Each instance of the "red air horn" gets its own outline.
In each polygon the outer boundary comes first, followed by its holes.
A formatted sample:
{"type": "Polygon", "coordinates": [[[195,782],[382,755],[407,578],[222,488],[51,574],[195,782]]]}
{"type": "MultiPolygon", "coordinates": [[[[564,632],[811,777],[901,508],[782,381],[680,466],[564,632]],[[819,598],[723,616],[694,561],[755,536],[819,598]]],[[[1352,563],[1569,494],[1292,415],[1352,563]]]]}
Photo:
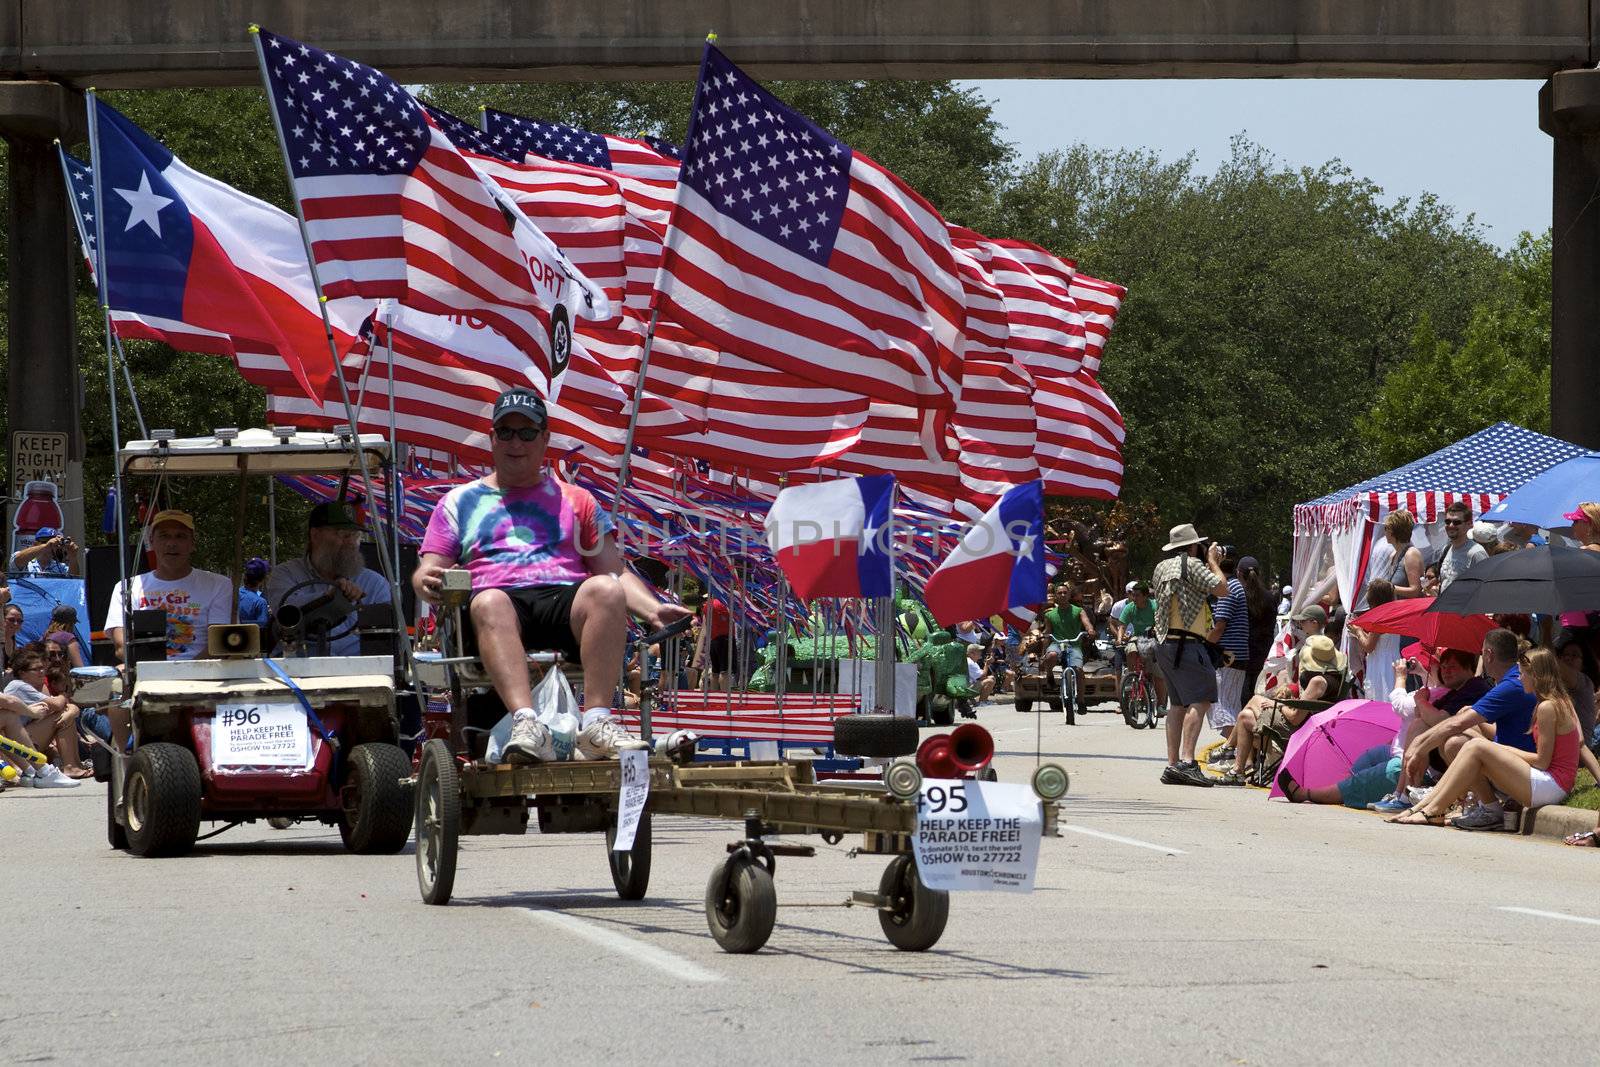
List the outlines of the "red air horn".
{"type": "Polygon", "coordinates": [[[993,738],[983,726],[968,722],[950,733],[930,736],[920,744],[915,759],[918,768],[925,778],[944,779],[962,778],[981,770],[991,762],[994,754],[993,738]]]}

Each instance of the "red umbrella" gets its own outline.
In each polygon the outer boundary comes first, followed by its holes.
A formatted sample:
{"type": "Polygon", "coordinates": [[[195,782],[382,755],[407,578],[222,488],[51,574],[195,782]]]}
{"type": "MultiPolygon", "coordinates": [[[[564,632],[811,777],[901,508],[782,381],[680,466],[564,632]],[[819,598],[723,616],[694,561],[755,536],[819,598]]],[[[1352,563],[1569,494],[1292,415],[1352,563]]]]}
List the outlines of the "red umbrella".
{"type": "Polygon", "coordinates": [[[1403,635],[1415,638],[1424,644],[1436,648],[1451,648],[1476,654],[1481,651],[1483,638],[1495,625],[1492,619],[1482,614],[1466,615],[1429,611],[1434,602],[1432,596],[1395,600],[1371,609],[1350,621],[1368,632],[1403,635]]]}

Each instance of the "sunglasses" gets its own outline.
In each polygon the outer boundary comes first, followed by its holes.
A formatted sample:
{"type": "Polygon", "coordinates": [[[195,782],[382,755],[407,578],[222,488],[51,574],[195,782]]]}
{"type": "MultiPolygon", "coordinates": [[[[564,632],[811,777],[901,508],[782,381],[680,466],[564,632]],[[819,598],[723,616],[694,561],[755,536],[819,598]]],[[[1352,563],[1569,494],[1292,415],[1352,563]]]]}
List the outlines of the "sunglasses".
{"type": "Polygon", "coordinates": [[[545,427],[541,425],[537,427],[494,427],[494,437],[501,442],[508,442],[515,438],[523,442],[534,442],[544,431],[545,427]]]}
{"type": "Polygon", "coordinates": [[[1446,518],[1444,521],[1444,525],[1449,526],[1457,526],[1466,524],[1466,520],[1462,519],[1452,519],[1446,518]]]}

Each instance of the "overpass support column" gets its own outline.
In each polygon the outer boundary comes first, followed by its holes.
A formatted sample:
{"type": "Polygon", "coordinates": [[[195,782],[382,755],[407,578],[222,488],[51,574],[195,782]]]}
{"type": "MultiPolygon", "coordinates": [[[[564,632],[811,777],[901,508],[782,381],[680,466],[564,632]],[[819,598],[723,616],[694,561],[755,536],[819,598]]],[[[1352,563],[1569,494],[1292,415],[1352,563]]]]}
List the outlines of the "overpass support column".
{"type": "MultiPolygon", "coordinates": [[[[82,95],[63,86],[46,82],[0,82],[0,132],[8,146],[8,358],[7,409],[11,431],[54,431],[67,433],[67,474],[62,503],[67,532],[83,545],[84,522],[83,443],[80,422],[82,386],[76,359],[74,308],[75,301],[76,237],[53,140],[57,138],[70,145],[81,138],[85,123],[82,95]]],[[[9,521],[4,532],[5,551],[9,552],[9,521]]],[[[3,442],[9,458],[10,442],[3,442]]]]}
{"type": "Polygon", "coordinates": [[[1540,90],[1539,117],[1541,129],[1553,138],[1553,283],[1551,417],[1553,434],[1591,449],[1600,449],[1600,70],[1588,69],[1557,72],[1540,90]]]}

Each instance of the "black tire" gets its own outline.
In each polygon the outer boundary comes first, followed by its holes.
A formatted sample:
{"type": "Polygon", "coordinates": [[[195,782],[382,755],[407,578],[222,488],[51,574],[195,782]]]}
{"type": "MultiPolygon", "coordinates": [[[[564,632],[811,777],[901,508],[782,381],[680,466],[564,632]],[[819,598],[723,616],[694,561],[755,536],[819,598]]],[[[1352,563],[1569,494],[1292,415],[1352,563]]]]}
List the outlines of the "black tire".
{"type": "Polygon", "coordinates": [[[916,722],[912,718],[891,715],[854,714],[838,717],[834,724],[834,747],[840,755],[868,757],[890,757],[913,754],[918,748],[919,736],[916,722]]]}
{"type": "Polygon", "coordinates": [[[346,779],[341,792],[342,809],[338,824],[341,837],[348,851],[358,854],[395,854],[404,848],[410,836],[414,815],[414,802],[411,788],[401,782],[411,776],[411,761],[398,746],[379,742],[359,744],[351,751],[346,779]]]}
{"type": "Polygon", "coordinates": [[[764,867],[741,856],[731,856],[715,868],[708,883],[705,900],[705,910],[709,929],[716,942],[725,952],[739,954],[756,952],[767,942],[774,926],[776,915],[776,894],[772,877],[764,867]]]}
{"type": "Polygon", "coordinates": [[[890,901],[892,908],[878,911],[880,924],[888,940],[898,949],[906,951],[923,951],[933,946],[941,937],[947,923],[949,910],[949,895],[947,891],[929,889],[922,883],[911,855],[895,856],[885,870],[880,881],[879,893],[890,901]]]}
{"type": "Polygon", "coordinates": [[[1018,696],[1014,700],[1014,706],[1016,711],[1020,713],[1027,713],[1031,712],[1033,704],[1032,700],[1018,696]]]}
{"type": "Polygon", "coordinates": [[[129,846],[126,829],[116,821],[115,806],[115,792],[108,776],[106,792],[106,812],[108,844],[112,849],[122,851],[128,850],[129,846]]]}
{"type": "Polygon", "coordinates": [[[1065,667],[1059,687],[1060,697],[1054,702],[1053,710],[1064,715],[1066,725],[1075,725],[1080,706],[1079,692],[1076,683],[1076,675],[1072,668],[1065,667]]]}
{"type": "Polygon", "coordinates": [[[448,741],[434,738],[423,745],[415,796],[416,865],[419,888],[424,903],[435,905],[447,904],[451,895],[456,868],[460,828],[460,785],[458,769],[448,741]]]}
{"type": "Polygon", "coordinates": [[[949,726],[953,724],[955,715],[955,703],[954,698],[944,697],[931,700],[930,719],[934,726],[949,726]]]}
{"type": "Polygon", "coordinates": [[[1137,697],[1134,691],[1134,678],[1130,675],[1123,677],[1120,687],[1119,696],[1119,705],[1126,724],[1131,728],[1140,729],[1143,725],[1141,718],[1143,711],[1142,702],[1137,697]]]}
{"type": "Polygon", "coordinates": [[[978,781],[997,782],[998,778],[997,772],[991,764],[978,771],[975,776],[978,781]]]}
{"type": "Polygon", "coordinates": [[[647,891],[651,871],[652,849],[651,814],[647,811],[641,814],[631,851],[621,852],[611,850],[616,838],[616,826],[614,818],[608,823],[605,835],[608,861],[614,886],[620,899],[634,901],[642,899],[647,891]]]}
{"type": "Polygon", "coordinates": [[[142,857],[183,855],[191,850],[198,835],[201,812],[202,784],[199,768],[193,753],[175,744],[157,742],[139,747],[132,755],[125,790],[126,838],[129,851],[142,857]]]}

